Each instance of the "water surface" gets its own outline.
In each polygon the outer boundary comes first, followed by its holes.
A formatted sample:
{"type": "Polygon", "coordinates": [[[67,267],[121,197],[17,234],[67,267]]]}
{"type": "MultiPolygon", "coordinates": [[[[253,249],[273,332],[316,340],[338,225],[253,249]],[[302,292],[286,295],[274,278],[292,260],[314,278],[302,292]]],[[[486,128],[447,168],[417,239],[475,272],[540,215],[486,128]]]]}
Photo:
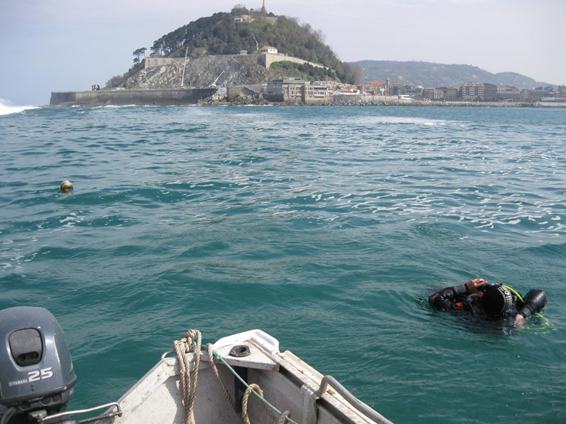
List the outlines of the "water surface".
{"type": "Polygon", "coordinates": [[[396,423],[541,423],[566,422],[564,300],[564,266],[566,255],[566,112],[562,110],[464,108],[356,107],[111,107],[103,108],[41,108],[0,116],[1,147],[0,164],[0,309],[22,305],[44,306],[57,317],[67,336],[79,381],[71,408],[78,409],[116,400],[191,328],[201,329],[205,343],[246,329],[261,328],[324,374],[332,374],[357,396],[396,423]],[[544,288],[550,300],[542,318],[532,319],[526,328],[484,327],[432,310],[424,300],[433,289],[461,283],[474,276],[504,282],[525,294],[530,288],[544,288]],[[70,195],[61,192],[58,185],[68,178],[76,187],[70,195]]]}

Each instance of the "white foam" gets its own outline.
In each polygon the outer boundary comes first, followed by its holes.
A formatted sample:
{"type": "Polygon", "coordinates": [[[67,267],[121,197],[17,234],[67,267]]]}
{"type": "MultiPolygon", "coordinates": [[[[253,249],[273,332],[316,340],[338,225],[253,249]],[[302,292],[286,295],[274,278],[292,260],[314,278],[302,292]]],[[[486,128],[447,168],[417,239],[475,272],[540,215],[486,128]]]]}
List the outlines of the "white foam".
{"type": "Polygon", "coordinates": [[[13,106],[3,99],[0,98],[0,116],[2,115],[6,115],[10,114],[19,113],[26,110],[39,108],[36,106],[13,106]]]}

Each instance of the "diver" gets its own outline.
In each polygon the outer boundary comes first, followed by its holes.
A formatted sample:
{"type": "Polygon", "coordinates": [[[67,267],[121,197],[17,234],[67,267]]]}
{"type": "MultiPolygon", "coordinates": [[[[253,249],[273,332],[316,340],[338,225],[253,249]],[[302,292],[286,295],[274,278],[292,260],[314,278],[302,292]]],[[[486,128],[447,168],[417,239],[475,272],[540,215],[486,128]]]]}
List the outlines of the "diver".
{"type": "Polygon", "coordinates": [[[468,313],[479,319],[492,321],[513,320],[515,325],[522,325],[528,318],[542,310],[548,301],[544,290],[532,289],[523,298],[517,291],[500,283],[489,283],[481,278],[477,278],[460,285],[450,287],[440,290],[429,297],[429,303],[436,308],[443,311],[449,311],[455,313],[468,313]]]}

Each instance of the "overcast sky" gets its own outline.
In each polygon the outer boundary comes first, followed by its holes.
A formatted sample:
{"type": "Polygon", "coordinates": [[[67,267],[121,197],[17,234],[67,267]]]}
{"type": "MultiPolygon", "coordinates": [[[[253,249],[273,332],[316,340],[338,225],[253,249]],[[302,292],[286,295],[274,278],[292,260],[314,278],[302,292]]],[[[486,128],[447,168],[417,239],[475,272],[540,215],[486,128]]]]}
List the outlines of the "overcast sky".
{"type": "MultiPolygon", "coordinates": [[[[285,0],[266,0],[267,9],[275,14],[295,17],[325,34],[327,42],[342,61],[375,60],[423,61],[447,64],[465,64],[474,65],[493,73],[511,71],[551,84],[566,84],[566,0],[285,0]]],[[[48,105],[51,91],[89,90],[92,84],[103,86],[112,76],[122,74],[131,66],[134,50],[144,47],[150,48],[157,38],[197,19],[218,12],[228,12],[238,3],[254,9],[262,8],[262,0],[135,0],[0,0],[0,100],[12,105],[48,105]]]]}

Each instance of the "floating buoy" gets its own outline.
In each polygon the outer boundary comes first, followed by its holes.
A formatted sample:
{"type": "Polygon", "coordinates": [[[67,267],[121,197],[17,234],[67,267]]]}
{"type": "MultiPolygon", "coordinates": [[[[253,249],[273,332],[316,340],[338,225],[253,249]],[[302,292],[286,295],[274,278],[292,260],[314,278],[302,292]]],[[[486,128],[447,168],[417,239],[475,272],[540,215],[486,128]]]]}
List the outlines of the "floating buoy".
{"type": "Polygon", "coordinates": [[[70,181],[66,180],[62,182],[60,187],[63,192],[67,192],[73,190],[73,185],[70,181]]]}

